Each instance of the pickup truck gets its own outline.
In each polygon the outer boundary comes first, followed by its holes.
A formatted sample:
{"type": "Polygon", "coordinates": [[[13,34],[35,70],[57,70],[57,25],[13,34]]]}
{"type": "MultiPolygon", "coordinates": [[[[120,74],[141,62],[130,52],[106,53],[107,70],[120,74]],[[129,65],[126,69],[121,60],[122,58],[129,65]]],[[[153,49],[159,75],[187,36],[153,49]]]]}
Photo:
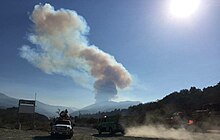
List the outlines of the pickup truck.
{"type": "Polygon", "coordinates": [[[73,125],[71,121],[69,120],[58,120],[53,124],[51,126],[51,136],[53,137],[59,135],[66,136],[67,138],[71,138],[73,135],[73,125]]]}
{"type": "Polygon", "coordinates": [[[96,129],[97,129],[99,134],[102,134],[102,132],[109,132],[110,135],[111,133],[111,135],[116,133],[119,132],[121,132],[124,136],[125,131],[124,133],[124,129],[121,124],[118,123],[117,118],[116,120],[110,117],[105,116],[103,119],[100,119],[97,125],[96,129]]]}
{"type": "Polygon", "coordinates": [[[98,127],[98,133],[101,134],[103,132],[109,132],[109,134],[112,134],[110,135],[117,133],[118,132],[122,132],[120,133],[124,134],[124,130],[122,126],[120,124],[113,122],[103,122],[99,124],[98,127]]]}

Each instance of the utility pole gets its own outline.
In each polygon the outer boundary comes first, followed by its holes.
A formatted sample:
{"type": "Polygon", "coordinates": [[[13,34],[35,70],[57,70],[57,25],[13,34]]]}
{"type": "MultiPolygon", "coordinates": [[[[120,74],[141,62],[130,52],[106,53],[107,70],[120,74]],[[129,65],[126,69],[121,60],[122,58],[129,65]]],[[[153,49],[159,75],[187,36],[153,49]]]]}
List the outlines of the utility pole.
{"type": "Polygon", "coordinates": [[[36,126],[35,121],[35,116],[36,104],[37,93],[35,91],[35,98],[34,96],[35,103],[34,107],[33,120],[33,128],[34,130],[36,126]]]}

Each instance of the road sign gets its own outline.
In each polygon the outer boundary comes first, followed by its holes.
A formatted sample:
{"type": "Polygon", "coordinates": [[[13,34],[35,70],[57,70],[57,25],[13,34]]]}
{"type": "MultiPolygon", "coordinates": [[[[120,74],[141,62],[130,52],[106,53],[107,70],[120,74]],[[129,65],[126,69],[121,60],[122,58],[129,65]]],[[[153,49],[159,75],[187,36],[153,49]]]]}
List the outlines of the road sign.
{"type": "Polygon", "coordinates": [[[18,113],[29,113],[34,114],[35,112],[35,100],[25,100],[21,99],[23,100],[19,100],[19,108],[18,113]]]}

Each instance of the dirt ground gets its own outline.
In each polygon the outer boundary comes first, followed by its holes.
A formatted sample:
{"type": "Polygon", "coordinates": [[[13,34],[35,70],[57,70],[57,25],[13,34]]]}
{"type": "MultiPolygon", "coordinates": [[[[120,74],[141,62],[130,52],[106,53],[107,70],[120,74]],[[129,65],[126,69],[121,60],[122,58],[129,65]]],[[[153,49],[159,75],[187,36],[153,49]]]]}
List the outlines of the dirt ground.
{"type": "MultiPolygon", "coordinates": [[[[74,130],[74,136],[70,139],[73,140],[166,140],[168,139],[150,138],[132,137],[128,136],[124,136],[120,134],[116,134],[112,136],[108,135],[108,133],[100,135],[98,135],[96,130],[88,128],[79,127],[75,127],[74,130]]],[[[0,140],[51,140],[50,134],[47,132],[35,130],[27,130],[29,131],[10,129],[4,129],[0,128],[0,140]]],[[[216,134],[215,132],[214,134],[210,133],[211,137],[207,137],[204,139],[210,140],[216,140],[220,139],[220,134],[216,134]]],[[[201,140],[205,138],[204,137],[204,135],[200,135],[202,136],[197,138],[201,140]]],[[[55,139],[64,140],[66,139],[61,137],[59,138],[52,138],[55,139]]]]}

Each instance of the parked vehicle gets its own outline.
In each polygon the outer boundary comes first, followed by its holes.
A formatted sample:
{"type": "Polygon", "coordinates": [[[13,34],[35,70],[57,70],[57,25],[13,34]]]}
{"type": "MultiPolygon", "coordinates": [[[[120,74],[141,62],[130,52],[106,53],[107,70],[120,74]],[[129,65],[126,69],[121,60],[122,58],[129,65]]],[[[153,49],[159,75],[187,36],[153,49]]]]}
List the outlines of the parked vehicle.
{"type": "Polygon", "coordinates": [[[97,128],[99,134],[102,134],[102,132],[109,132],[109,134],[114,134],[118,132],[122,132],[120,133],[124,134],[124,129],[121,124],[118,123],[118,120],[116,120],[109,118],[106,116],[104,118],[100,119],[98,123],[97,128]]]}

